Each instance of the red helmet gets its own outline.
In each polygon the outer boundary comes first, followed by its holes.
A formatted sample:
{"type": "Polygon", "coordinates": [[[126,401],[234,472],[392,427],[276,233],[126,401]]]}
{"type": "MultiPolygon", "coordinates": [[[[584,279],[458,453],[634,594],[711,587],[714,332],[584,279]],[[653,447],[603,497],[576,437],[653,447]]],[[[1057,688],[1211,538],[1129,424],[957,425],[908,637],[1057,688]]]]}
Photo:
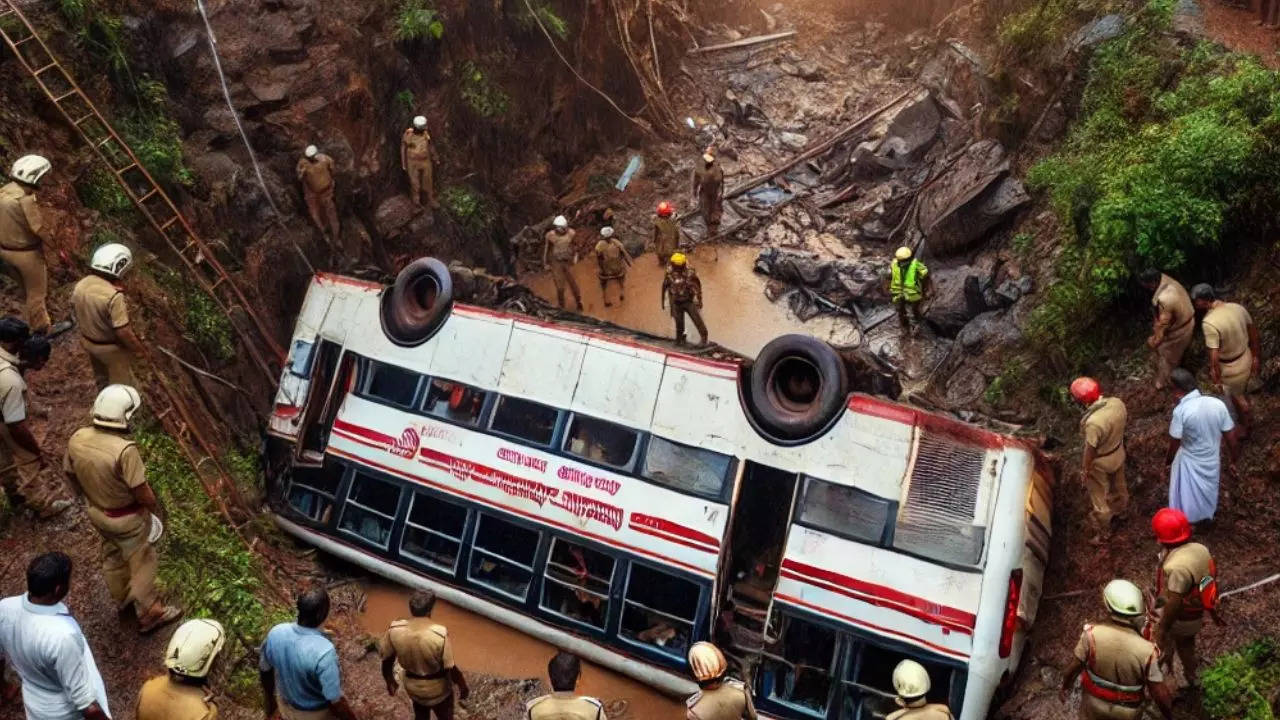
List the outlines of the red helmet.
{"type": "Polygon", "coordinates": [[[1075,400],[1086,406],[1091,405],[1101,397],[1101,388],[1099,383],[1094,379],[1090,377],[1080,377],[1073,381],[1070,387],[1070,393],[1075,400]]]}
{"type": "Polygon", "coordinates": [[[659,203],[657,210],[657,214],[661,217],[669,217],[673,214],[673,209],[669,202],[664,201],[659,203]]]}
{"type": "Polygon", "coordinates": [[[1152,528],[1157,539],[1162,544],[1168,545],[1184,542],[1191,537],[1192,529],[1187,517],[1182,511],[1172,508],[1163,508],[1154,515],[1152,521],[1152,528]]]}

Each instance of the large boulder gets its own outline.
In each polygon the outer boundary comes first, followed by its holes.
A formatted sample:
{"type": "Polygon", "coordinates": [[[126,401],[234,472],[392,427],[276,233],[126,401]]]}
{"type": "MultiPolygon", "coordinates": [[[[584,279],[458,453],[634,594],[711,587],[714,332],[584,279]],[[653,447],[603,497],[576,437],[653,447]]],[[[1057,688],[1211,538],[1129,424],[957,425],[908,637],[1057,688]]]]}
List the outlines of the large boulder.
{"type": "Polygon", "coordinates": [[[1015,211],[1031,201],[1021,181],[1010,176],[1010,164],[1003,147],[995,140],[983,140],[971,145],[942,177],[922,194],[919,205],[918,223],[920,231],[926,236],[930,252],[939,255],[951,254],[967,249],[1015,211]]]}
{"type": "Polygon", "coordinates": [[[1018,343],[1022,337],[1022,333],[1009,311],[998,310],[981,313],[961,329],[956,340],[967,354],[975,355],[994,347],[1007,347],[1018,343]]]}
{"type": "Polygon", "coordinates": [[[935,271],[930,276],[931,285],[924,310],[924,317],[939,334],[952,338],[971,320],[986,308],[981,303],[981,297],[974,298],[971,279],[976,277],[976,272],[973,267],[967,265],[935,271]]]}

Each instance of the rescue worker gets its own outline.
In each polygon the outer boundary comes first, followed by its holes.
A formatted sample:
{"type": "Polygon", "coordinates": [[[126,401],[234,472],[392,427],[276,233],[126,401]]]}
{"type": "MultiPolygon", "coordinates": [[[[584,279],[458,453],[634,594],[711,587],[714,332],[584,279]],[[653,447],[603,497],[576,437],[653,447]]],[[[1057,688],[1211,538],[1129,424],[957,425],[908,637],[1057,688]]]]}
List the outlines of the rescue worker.
{"type": "Polygon", "coordinates": [[[676,343],[682,345],[687,342],[685,332],[685,318],[686,314],[692,320],[700,335],[700,345],[705,345],[708,341],[706,326],[700,314],[700,310],[703,306],[701,283],[695,271],[687,265],[687,257],[682,253],[677,252],[672,255],[664,279],[662,290],[662,306],[664,310],[670,301],[670,311],[675,322],[676,332],[676,343]]]}
{"type": "Polygon", "coordinates": [[[601,229],[601,240],[596,244],[595,249],[602,295],[606,307],[613,306],[608,297],[608,287],[611,282],[617,284],[619,304],[625,301],[625,279],[628,268],[633,260],[619,239],[615,237],[614,229],[609,225],[601,229]]]}
{"type": "Polygon", "coordinates": [[[10,175],[14,180],[0,188],[0,258],[8,265],[15,280],[21,285],[24,295],[25,319],[35,334],[48,333],[51,323],[46,304],[48,279],[43,247],[50,239],[50,228],[45,225],[35,194],[40,181],[51,169],[50,161],[39,155],[26,155],[14,162],[10,175]]]}
{"type": "Polygon", "coordinates": [[[1222,623],[1215,609],[1217,604],[1216,562],[1204,545],[1191,541],[1192,528],[1185,514],[1173,508],[1163,508],[1152,517],[1152,528],[1157,540],[1163,547],[1156,579],[1156,603],[1159,613],[1151,637],[1161,650],[1167,670],[1171,670],[1174,654],[1180,659],[1187,686],[1197,687],[1196,673],[1198,666],[1196,636],[1203,626],[1206,612],[1210,614],[1218,625],[1222,623]]]}
{"type": "Polygon", "coordinates": [[[1099,383],[1091,377],[1079,377],[1070,385],[1070,393],[1086,410],[1080,423],[1084,444],[1082,463],[1081,480],[1088,492],[1092,509],[1091,516],[1094,533],[1090,541],[1094,545],[1100,545],[1109,537],[1112,517],[1125,515],[1128,509],[1129,495],[1125,477],[1126,452],[1124,442],[1127,411],[1123,401],[1115,397],[1103,397],[1099,383]]]}
{"type": "Polygon", "coordinates": [[[893,684],[897,695],[896,702],[902,709],[888,715],[886,720],[954,720],[948,705],[928,702],[927,695],[931,688],[931,679],[923,666],[913,660],[903,660],[895,667],[892,677],[893,684]]]}
{"type": "Polygon", "coordinates": [[[724,175],[714,156],[714,148],[708,147],[702,157],[703,165],[693,171],[693,198],[698,204],[707,226],[707,239],[715,236],[718,232],[723,212],[723,195],[724,175]]]}
{"type": "Polygon", "coordinates": [[[305,150],[303,158],[299,160],[296,171],[297,176],[302,185],[304,197],[310,218],[320,232],[334,245],[340,242],[340,224],[334,196],[334,162],[331,157],[320,152],[316,145],[308,145],[305,150]]]}
{"type": "Polygon", "coordinates": [[[404,131],[401,148],[401,169],[407,172],[410,185],[410,196],[415,206],[421,206],[421,196],[425,193],[431,207],[437,207],[433,178],[433,169],[431,159],[430,135],[427,129],[427,119],[423,116],[416,116],[412,122],[412,126],[404,131]]]}
{"type": "Polygon", "coordinates": [[[910,319],[914,319],[914,328],[918,329],[923,320],[920,308],[924,297],[929,270],[919,259],[915,258],[913,252],[909,247],[902,246],[895,253],[895,257],[891,264],[890,293],[892,302],[896,308],[900,327],[905,330],[913,326],[910,319]]]}
{"type": "Polygon", "coordinates": [[[163,603],[155,587],[158,557],[154,544],[158,501],[146,478],[144,465],[137,446],[129,435],[131,419],[142,404],[139,394],[132,386],[110,385],[98,394],[92,409],[92,424],[79,429],[69,438],[63,464],[64,472],[71,485],[86,499],[86,515],[102,537],[102,568],[109,591],[119,610],[123,611],[132,605],[138,621],[138,632],[144,635],[178,619],[182,613],[180,609],[163,603]]]}
{"type": "Polygon", "coordinates": [[[564,651],[559,651],[548,664],[548,676],[553,692],[528,702],[526,706],[528,720],[607,720],[602,703],[596,698],[574,694],[580,672],[580,662],[577,656],[564,651]]]}
{"type": "Polygon", "coordinates": [[[1172,370],[1180,366],[1182,357],[1192,338],[1195,318],[1195,311],[1188,293],[1178,281],[1152,268],[1147,268],[1139,277],[1140,284],[1153,293],[1152,304],[1154,312],[1153,330],[1147,341],[1147,345],[1153,352],[1156,366],[1155,390],[1163,390],[1169,383],[1172,370]]]}
{"type": "Polygon", "coordinates": [[[343,692],[339,664],[335,646],[322,627],[330,612],[330,599],[327,591],[320,587],[303,592],[296,600],[297,614],[296,622],[277,623],[268,633],[259,652],[260,681],[264,694],[265,717],[286,720],[357,720],[343,692]]]}
{"type": "Polygon", "coordinates": [[[578,259],[575,243],[575,233],[569,226],[567,218],[562,215],[556,217],[553,222],[553,229],[545,235],[543,258],[544,269],[549,269],[556,289],[557,302],[561,308],[566,308],[564,293],[566,286],[570,290],[577,308],[582,311],[583,306],[579,287],[572,273],[572,267],[578,259]]]}
{"type": "Polygon", "coordinates": [[[121,280],[132,265],[132,251],[121,243],[108,243],[94,251],[90,264],[91,273],[76,284],[71,299],[74,314],[81,333],[81,343],[88,355],[98,388],[102,389],[111,384],[135,385],[131,364],[133,360],[145,357],[145,351],[131,324],[121,280]]]}
{"type": "Polygon", "coordinates": [[[454,663],[452,647],[445,627],[429,619],[437,597],[430,590],[419,590],[410,597],[409,607],[412,618],[394,620],[379,641],[379,652],[382,658],[382,673],[389,695],[394,696],[402,682],[412,702],[415,720],[429,720],[434,712],[435,720],[451,720],[454,715],[454,686],[459,687],[459,699],[466,701],[470,691],[464,676],[454,663]]]}
{"type": "Polygon", "coordinates": [[[55,490],[41,481],[41,473],[47,466],[47,458],[29,423],[24,371],[40,371],[49,358],[49,343],[43,336],[32,336],[26,323],[17,317],[9,316],[0,319],[0,448],[0,480],[10,510],[27,507],[41,519],[48,519],[66,510],[72,504],[70,500],[57,498],[55,490]]]}
{"type": "Polygon", "coordinates": [[[1192,288],[1191,294],[1196,310],[1205,312],[1202,323],[1205,344],[1209,352],[1209,365],[1211,382],[1228,395],[1238,411],[1241,438],[1248,438],[1253,418],[1251,404],[1246,395],[1249,379],[1259,374],[1261,358],[1260,341],[1258,331],[1249,313],[1243,306],[1218,299],[1212,287],[1207,284],[1198,284],[1192,288]]]}
{"type": "Polygon", "coordinates": [[[168,673],[149,679],[141,688],[136,707],[136,720],[216,720],[218,713],[208,681],[211,670],[225,642],[226,634],[222,625],[212,619],[197,619],[188,621],[180,626],[169,641],[163,661],[168,673]]]}
{"type": "Polygon", "coordinates": [[[665,268],[670,260],[671,255],[677,251],[679,245],[680,231],[679,226],[673,217],[674,211],[670,203],[663,201],[658,205],[653,227],[653,242],[658,263],[660,267],[665,268]]]}
{"type": "Polygon", "coordinates": [[[739,680],[727,677],[728,664],[723,654],[716,645],[706,641],[696,643],[689,649],[688,662],[692,674],[700,689],[686,701],[686,720],[757,720],[757,715],[749,689],[739,680]]]}
{"type": "Polygon", "coordinates": [[[1110,616],[1107,622],[1086,625],[1076,645],[1072,662],[1064,671],[1058,697],[1064,704],[1071,688],[1078,677],[1083,689],[1079,716],[1085,720],[1138,720],[1143,717],[1145,701],[1151,699],[1165,718],[1172,718],[1172,699],[1160,665],[1160,653],[1155,644],[1143,637],[1140,631],[1145,619],[1146,605],[1141,589],[1129,581],[1114,579],[1105,586],[1102,595],[1110,616]]]}

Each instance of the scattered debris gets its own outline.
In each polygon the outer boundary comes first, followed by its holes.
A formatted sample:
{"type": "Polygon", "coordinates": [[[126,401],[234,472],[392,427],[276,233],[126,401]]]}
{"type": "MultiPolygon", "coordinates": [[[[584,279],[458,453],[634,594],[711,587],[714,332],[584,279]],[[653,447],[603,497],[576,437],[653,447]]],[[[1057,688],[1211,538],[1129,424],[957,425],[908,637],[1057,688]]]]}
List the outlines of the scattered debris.
{"type": "Polygon", "coordinates": [[[746,38],[730,42],[690,49],[689,54],[695,55],[753,46],[787,39],[797,35],[796,29],[773,34],[746,38]]]}

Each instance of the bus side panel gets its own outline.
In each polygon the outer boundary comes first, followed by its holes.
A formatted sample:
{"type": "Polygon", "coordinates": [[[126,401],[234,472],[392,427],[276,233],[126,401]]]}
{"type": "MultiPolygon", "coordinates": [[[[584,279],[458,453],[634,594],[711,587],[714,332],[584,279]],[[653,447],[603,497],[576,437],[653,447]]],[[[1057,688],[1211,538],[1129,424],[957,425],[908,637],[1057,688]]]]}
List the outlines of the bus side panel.
{"type": "Polygon", "coordinates": [[[588,345],[570,409],[637,428],[649,428],[664,369],[664,358],[660,353],[627,351],[632,349],[592,341],[588,345]]]}

